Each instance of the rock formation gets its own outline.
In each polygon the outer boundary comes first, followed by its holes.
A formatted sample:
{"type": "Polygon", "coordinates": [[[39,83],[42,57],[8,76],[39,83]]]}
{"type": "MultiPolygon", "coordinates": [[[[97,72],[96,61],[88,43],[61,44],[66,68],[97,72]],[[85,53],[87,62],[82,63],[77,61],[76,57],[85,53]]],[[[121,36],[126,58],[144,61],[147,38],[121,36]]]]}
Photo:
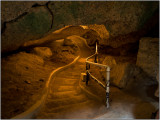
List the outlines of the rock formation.
{"type": "Polygon", "coordinates": [[[50,48],[46,47],[36,47],[32,50],[34,51],[32,52],[39,56],[43,58],[48,58],[52,56],[52,52],[50,48]]]}
{"type": "MultiPolygon", "coordinates": [[[[72,25],[90,25],[95,24],[104,25],[108,32],[109,38],[113,38],[120,35],[125,35],[132,32],[139,30],[144,24],[154,13],[158,8],[158,2],[154,2],[148,1],[149,2],[137,1],[125,1],[121,2],[111,1],[96,2],[72,1],[64,1],[58,2],[60,1],[42,2],[19,2],[4,1],[2,4],[2,12],[1,10],[2,16],[2,52],[7,52],[12,51],[17,49],[27,41],[35,40],[41,38],[46,35],[52,31],[59,29],[65,26],[72,25]]],[[[118,46],[112,43],[111,43],[110,46],[118,46]]],[[[88,27],[94,29],[94,27],[90,26],[88,27]]],[[[107,38],[108,36],[103,36],[103,38],[107,38]]],[[[125,43],[121,39],[120,42],[125,43]]],[[[103,42],[105,43],[106,39],[103,42]]],[[[98,31],[98,33],[100,32],[102,31],[98,31]]]]}
{"type": "Polygon", "coordinates": [[[146,72],[150,77],[156,78],[157,72],[158,74],[159,64],[159,38],[142,38],[140,41],[138,54],[137,57],[137,63],[136,61],[137,66],[141,67],[145,73],[146,72]]]}
{"type": "Polygon", "coordinates": [[[121,64],[118,64],[112,68],[111,73],[111,84],[112,84],[120,88],[125,88],[130,80],[130,79],[133,75],[135,68],[135,66],[131,64],[125,63],[121,64]]]}

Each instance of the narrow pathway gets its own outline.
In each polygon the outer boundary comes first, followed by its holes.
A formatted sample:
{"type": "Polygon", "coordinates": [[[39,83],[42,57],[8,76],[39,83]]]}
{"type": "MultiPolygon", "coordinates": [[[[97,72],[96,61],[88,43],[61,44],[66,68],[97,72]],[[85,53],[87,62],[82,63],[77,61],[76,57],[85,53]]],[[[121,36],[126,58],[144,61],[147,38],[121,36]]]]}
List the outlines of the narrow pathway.
{"type": "Polygon", "coordinates": [[[72,40],[76,43],[79,48],[81,53],[80,52],[81,57],[75,65],[61,72],[56,76],[54,76],[54,77],[50,84],[50,88],[49,93],[43,106],[40,111],[35,118],[42,119],[90,119],[97,118],[95,119],[118,118],[124,119],[145,118],[150,118],[152,112],[155,111],[156,106],[158,106],[158,102],[154,101],[155,100],[151,101],[148,102],[138,97],[120,90],[116,87],[110,86],[110,108],[106,110],[105,103],[105,92],[97,83],[90,81],[88,86],[86,87],[80,79],[81,72],[85,72],[85,58],[91,55],[92,54],[84,39],[78,36],[71,36],[67,38],[72,40]],[[96,98],[84,91],[84,89],[81,89],[82,86],[89,91],[96,95],[100,100],[99,102],[96,98]]]}
{"type": "Polygon", "coordinates": [[[50,90],[44,105],[40,111],[36,116],[36,118],[41,119],[67,119],[71,118],[74,119],[93,118],[98,115],[102,114],[100,105],[101,106],[105,106],[103,104],[98,101],[93,97],[85,92],[81,89],[79,84],[80,80],[80,76],[82,72],[85,72],[85,58],[91,55],[92,54],[90,49],[86,42],[86,40],[78,36],[72,35],[74,36],[70,36],[66,39],[70,39],[75,43],[76,43],[80,50],[80,55],[81,57],[75,65],[61,72],[55,77],[54,78],[50,84],[50,90]]]}
{"type": "Polygon", "coordinates": [[[69,68],[57,75],[51,83],[51,86],[48,97],[47,98],[44,106],[37,116],[36,118],[41,119],[66,119],[73,118],[77,119],[88,118],[92,118],[100,114],[99,108],[104,104],[100,103],[95,99],[87,94],[80,88],[79,84],[80,76],[81,72],[84,72],[85,70],[85,59],[83,58],[81,58],[73,67],[69,68]]]}

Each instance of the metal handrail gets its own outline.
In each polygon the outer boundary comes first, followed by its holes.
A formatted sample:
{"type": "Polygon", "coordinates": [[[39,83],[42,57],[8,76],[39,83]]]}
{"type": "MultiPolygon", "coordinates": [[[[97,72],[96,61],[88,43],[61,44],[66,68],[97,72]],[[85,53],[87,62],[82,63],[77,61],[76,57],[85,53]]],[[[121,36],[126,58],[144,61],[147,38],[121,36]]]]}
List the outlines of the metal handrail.
{"type": "Polygon", "coordinates": [[[99,53],[96,53],[86,58],[86,61],[88,61],[88,59],[89,59],[99,53]]]}
{"type": "Polygon", "coordinates": [[[105,89],[106,86],[96,78],[88,71],[89,75],[96,81],[97,81],[99,85],[100,85],[105,89]]]}
{"type": "Polygon", "coordinates": [[[106,92],[106,107],[109,108],[109,91],[110,77],[110,67],[108,65],[104,65],[99,63],[97,63],[98,50],[98,46],[96,41],[96,49],[95,54],[92,55],[86,58],[86,76],[87,74],[86,81],[86,85],[88,85],[89,76],[90,76],[100,85],[104,88],[105,88],[106,92]],[[90,65],[93,65],[99,67],[107,69],[106,70],[106,84],[105,86],[102,82],[92,75],[91,74],[89,71],[90,67],[90,65]],[[95,61],[93,62],[88,61],[88,59],[92,58],[93,57],[95,56],[95,61]]]}
{"type": "Polygon", "coordinates": [[[106,65],[105,65],[97,63],[86,61],[86,63],[97,66],[98,67],[104,68],[108,68],[110,66],[106,65]]]}

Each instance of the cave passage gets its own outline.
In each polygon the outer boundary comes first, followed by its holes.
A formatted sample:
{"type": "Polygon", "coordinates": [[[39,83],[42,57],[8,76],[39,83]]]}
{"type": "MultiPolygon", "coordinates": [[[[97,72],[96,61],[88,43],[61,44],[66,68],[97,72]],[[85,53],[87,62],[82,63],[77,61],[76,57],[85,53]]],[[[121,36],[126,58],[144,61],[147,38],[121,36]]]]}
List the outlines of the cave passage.
{"type": "Polygon", "coordinates": [[[2,26],[1,75],[1,119],[8,119],[12,118],[17,119],[105,119],[109,118],[130,119],[154,119],[158,117],[159,111],[159,27],[159,12],[158,10],[159,6],[158,2],[144,2],[140,1],[134,2],[121,2],[105,1],[99,2],[67,1],[47,1],[13,2],[2,1],[2,18],[1,20],[2,26]],[[86,62],[87,57],[96,54],[92,57],[86,62]],[[97,67],[100,64],[106,67],[97,67]]]}

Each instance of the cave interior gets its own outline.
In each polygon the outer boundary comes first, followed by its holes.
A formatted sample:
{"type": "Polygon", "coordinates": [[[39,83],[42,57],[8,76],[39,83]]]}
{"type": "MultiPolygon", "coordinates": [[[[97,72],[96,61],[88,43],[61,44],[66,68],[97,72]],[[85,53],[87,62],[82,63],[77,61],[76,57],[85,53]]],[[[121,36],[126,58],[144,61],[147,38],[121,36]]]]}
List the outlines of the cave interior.
{"type": "Polygon", "coordinates": [[[1,1],[1,119],[17,118],[24,119],[30,118],[41,119],[105,119],[109,118],[130,119],[153,119],[158,118],[159,112],[159,1],[80,1],[1,1]],[[85,60],[96,52],[96,55],[88,59],[89,62],[107,66],[110,70],[108,73],[106,67],[103,68],[96,65],[87,63],[85,60]],[[105,107],[108,99],[109,108],[105,107]],[[93,75],[99,82],[92,77],[93,75]],[[97,44],[97,53],[96,51],[97,44]]]}

